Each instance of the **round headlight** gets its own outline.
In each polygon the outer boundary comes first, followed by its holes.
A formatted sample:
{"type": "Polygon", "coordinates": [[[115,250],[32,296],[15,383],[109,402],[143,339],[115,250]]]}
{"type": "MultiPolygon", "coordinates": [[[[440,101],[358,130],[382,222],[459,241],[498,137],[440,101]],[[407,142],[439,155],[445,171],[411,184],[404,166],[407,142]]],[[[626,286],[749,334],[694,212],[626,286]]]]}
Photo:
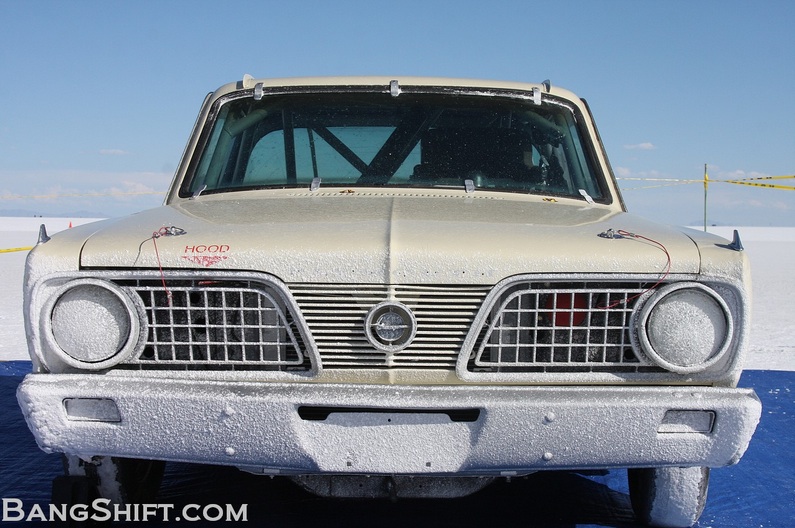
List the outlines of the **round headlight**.
{"type": "Polygon", "coordinates": [[[642,308],[638,320],[638,335],[642,349],[653,361],[670,371],[683,374],[702,371],[715,364],[729,348],[733,332],[733,324],[730,311],[724,300],[713,290],[699,283],[678,283],[661,288],[642,308]]]}
{"type": "Polygon", "coordinates": [[[68,283],[58,290],[48,305],[45,335],[51,346],[67,364],[81,368],[98,369],[105,368],[126,358],[128,354],[138,346],[141,334],[140,313],[133,300],[119,287],[109,282],[93,279],[79,279],[68,283]]]}

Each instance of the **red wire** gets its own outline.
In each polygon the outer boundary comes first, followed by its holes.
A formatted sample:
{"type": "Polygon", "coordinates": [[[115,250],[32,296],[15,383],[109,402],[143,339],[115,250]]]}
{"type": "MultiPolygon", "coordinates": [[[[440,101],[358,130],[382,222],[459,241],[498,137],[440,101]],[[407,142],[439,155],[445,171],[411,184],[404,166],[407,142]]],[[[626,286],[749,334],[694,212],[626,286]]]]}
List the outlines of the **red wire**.
{"type": "Polygon", "coordinates": [[[641,292],[625,300],[618,300],[602,308],[604,309],[611,309],[623,304],[627,304],[635,300],[650,291],[654,290],[664,282],[670,273],[672,262],[670,254],[664,244],[648,237],[623,230],[618,230],[617,234],[623,237],[639,239],[652,243],[662,250],[666,256],[667,262],[664,272],[655,284],[641,292]]]}

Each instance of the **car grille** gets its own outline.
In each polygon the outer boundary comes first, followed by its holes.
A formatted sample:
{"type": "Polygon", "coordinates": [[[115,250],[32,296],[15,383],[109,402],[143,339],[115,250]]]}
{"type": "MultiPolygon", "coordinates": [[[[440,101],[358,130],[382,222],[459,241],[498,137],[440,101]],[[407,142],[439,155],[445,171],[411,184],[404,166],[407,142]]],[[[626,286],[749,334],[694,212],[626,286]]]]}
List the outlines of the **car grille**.
{"type": "Polygon", "coordinates": [[[644,283],[547,282],[520,278],[496,287],[449,285],[278,284],[229,274],[217,277],[168,278],[168,294],[160,279],[150,277],[114,281],[140,297],[147,320],[146,344],[140,354],[125,362],[120,368],[152,369],[310,371],[315,361],[325,369],[370,368],[445,369],[465,368],[468,373],[627,372],[658,372],[662,370],[635,353],[631,339],[631,317],[637,303],[649,286],[644,283]],[[364,326],[369,311],[387,300],[407,306],[415,316],[418,331],[409,345],[396,352],[386,352],[369,343],[364,326]],[[295,302],[291,301],[282,287],[288,288],[295,302]],[[313,342],[316,349],[308,350],[308,342],[313,342]]]}
{"type": "Polygon", "coordinates": [[[299,306],[317,346],[323,368],[381,368],[385,367],[408,368],[435,368],[454,369],[465,338],[471,329],[474,318],[491,287],[474,286],[349,285],[314,284],[289,284],[290,289],[299,306]],[[374,348],[367,339],[363,322],[371,308],[385,301],[397,301],[409,307],[417,319],[417,333],[411,344],[400,352],[388,353],[374,348]]]}
{"type": "Polygon", "coordinates": [[[178,368],[212,370],[308,370],[311,366],[293,316],[284,306],[279,293],[267,284],[243,280],[168,280],[167,292],[159,280],[118,281],[119,284],[135,291],[142,300],[148,322],[148,336],[142,353],[126,363],[143,368],[178,368]]]}
{"type": "Polygon", "coordinates": [[[485,310],[485,316],[467,366],[469,372],[635,372],[642,371],[657,372],[659,368],[651,366],[634,353],[630,333],[630,320],[636,303],[649,286],[642,284],[591,284],[539,283],[522,281],[513,283],[498,294],[485,310]]]}

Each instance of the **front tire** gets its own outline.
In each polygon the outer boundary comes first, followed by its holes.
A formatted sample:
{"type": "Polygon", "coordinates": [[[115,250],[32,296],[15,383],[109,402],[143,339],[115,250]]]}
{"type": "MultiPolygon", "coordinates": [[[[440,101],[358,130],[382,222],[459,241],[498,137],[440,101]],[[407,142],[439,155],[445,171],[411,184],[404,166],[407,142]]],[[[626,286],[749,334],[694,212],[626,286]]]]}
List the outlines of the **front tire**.
{"type": "Polygon", "coordinates": [[[93,457],[89,462],[75,456],[65,455],[64,460],[66,474],[70,476],[78,476],[87,478],[89,488],[96,491],[96,496],[110,500],[114,504],[136,504],[153,502],[158,490],[164,473],[165,463],[160,461],[124,458],[105,456],[93,457]]]}
{"type": "Polygon", "coordinates": [[[687,528],[692,526],[698,519],[703,511],[706,502],[710,471],[708,467],[667,467],[659,468],[628,469],[628,477],[631,503],[637,518],[649,526],[671,528],[687,528]]]}

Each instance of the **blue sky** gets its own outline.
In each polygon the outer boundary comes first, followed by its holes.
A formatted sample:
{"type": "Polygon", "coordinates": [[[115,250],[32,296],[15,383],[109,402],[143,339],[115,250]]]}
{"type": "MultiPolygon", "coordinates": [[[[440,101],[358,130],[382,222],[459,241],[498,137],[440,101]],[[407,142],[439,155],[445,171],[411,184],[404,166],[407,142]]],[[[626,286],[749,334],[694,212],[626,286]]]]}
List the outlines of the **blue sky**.
{"type": "MultiPolygon", "coordinates": [[[[176,167],[202,99],[211,90],[248,72],[256,77],[352,74],[455,76],[537,82],[548,78],[588,99],[616,173],[620,178],[701,179],[705,162],[712,180],[795,174],[795,39],[795,1],[560,1],[556,2],[439,0],[387,2],[373,0],[212,2],[20,1],[0,0],[0,102],[0,215],[13,211],[45,215],[85,212],[114,216],[158,205],[176,167]]],[[[709,187],[708,222],[723,225],[795,225],[795,192],[715,183],[709,187]]],[[[698,225],[703,221],[703,186],[694,184],[638,189],[659,183],[620,180],[630,210],[666,223],[698,225]]]]}

